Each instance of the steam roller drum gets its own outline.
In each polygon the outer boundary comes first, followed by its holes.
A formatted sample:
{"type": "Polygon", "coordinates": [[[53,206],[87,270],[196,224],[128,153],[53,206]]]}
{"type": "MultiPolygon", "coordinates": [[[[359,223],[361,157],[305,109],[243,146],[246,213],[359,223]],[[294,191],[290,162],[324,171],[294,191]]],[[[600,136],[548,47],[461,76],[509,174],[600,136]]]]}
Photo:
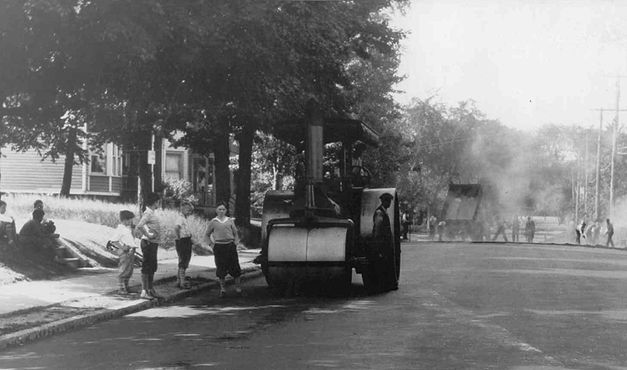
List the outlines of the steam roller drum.
{"type": "Polygon", "coordinates": [[[351,269],[347,262],[347,247],[346,243],[347,233],[347,228],[342,226],[332,227],[315,227],[310,229],[290,226],[276,226],[271,229],[268,238],[268,282],[271,288],[278,290],[286,289],[292,286],[301,286],[311,283],[321,286],[334,287],[341,289],[347,288],[350,284],[351,269]]]}

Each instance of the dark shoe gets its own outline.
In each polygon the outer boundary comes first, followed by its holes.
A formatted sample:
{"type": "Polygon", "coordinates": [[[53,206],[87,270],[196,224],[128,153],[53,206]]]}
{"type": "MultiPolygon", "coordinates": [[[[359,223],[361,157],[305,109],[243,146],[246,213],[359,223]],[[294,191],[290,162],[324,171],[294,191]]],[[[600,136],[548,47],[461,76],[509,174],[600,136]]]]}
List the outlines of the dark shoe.
{"type": "Polygon", "coordinates": [[[219,295],[220,298],[225,298],[226,296],[226,291],[224,290],[220,290],[219,295]]]}
{"type": "Polygon", "coordinates": [[[154,289],[150,289],[149,294],[153,297],[157,299],[163,298],[163,296],[159,295],[154,289]]]}

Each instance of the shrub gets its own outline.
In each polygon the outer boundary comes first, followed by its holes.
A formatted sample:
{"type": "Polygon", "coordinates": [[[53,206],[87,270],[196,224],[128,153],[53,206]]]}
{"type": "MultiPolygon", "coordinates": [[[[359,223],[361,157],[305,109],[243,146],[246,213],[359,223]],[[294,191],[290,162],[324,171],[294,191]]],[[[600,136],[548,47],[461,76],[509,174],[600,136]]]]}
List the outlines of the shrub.
{"type": "Polygon", "coordinates": [[[178,179],[168,178],[165,182],[165,193],[164,202],[165,202],[174,206],[179,204],[184,201],[189,202],[193,204],[197,204],[198,200],[193,193],[193,189],[192,185],[189,181],[182,179],[178,179]]]}

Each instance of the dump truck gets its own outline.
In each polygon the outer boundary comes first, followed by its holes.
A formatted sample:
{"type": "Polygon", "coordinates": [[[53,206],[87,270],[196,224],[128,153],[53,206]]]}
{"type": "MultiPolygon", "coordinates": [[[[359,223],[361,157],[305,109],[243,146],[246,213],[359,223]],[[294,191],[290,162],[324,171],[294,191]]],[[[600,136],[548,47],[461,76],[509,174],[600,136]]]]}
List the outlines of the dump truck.
{"type": "Polygon", "coordinates": [[[490,186],[479,184],[450,184],[448,190],[447,196],[445,200],[440,219],[445,222],[445,234],[447,239],[460,239],[465,240],[469,238],[474,241],[481,241],[489,238],[489,223],[494,213],[494,204],[493,193],[490,186]]]}
{"type": "Polygon", "coordinates": [[[304,119],[280,124],[274,133],[276,137],[305,151],[305,175],[296,179],[295,191],[268,191],[264,199],[262,219],[262,250],[258,260],[269,287],[281,294],[310,285],[346,294],[351,286],[353,269],[362,276],[365,287],[371,293],[397,289],[400,270],[400,223],[398,198],[395,188],[368,188],[369,172],[361,166],[353,166],[355,146],[364,144],[374,146],[379,144],[378,134],[365,123],[353,117],[333,118],[324,118],[314,102],[309,102],[304,119]],[[325,184],[323,176],[323,150],[326,143],[339,143],[340,147],[339,182],[334,185],[325,184]],[[389,221],[389,238],[373,238],[374,213],[381,204],[382,194],[388,194],[393,198],[385,212],[389,221]]]}

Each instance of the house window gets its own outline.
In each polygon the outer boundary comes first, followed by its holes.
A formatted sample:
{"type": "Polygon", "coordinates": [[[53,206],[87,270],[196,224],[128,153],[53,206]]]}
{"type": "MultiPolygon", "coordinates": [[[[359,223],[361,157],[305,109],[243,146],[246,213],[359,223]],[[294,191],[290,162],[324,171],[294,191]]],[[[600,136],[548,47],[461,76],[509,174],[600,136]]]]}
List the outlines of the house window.
{"type": "Polygon", "coordinates": [[[101,149],[97,152],[91,154],[90,159],[90,172],[94,174],[100,174],[105,175],[106,173],[107,163],[106,158],[105,151],[101,149]]]}
{"type": "Polygon", "coordinates": [[[112,176],[123,176],[123,154],[121,150],[118,146],[111,143],[108,143],[99,148],[91,153],[90,158],[90,174],[96,174],[112,176]]]}
{"type": "Polygon", "coordinates": [[[122,158],[123,158],[121,149],[116,145],[112,145],[112,161],[111,159],[112,166],[112,170],[111,175],[114,176],[122,176],[123,172],[122,158]]]}
{"type": "Polygon", "coordinates": [[[177,180],[183,178],[183,153],[179,152],[166,152],[165,171],[165,179],[171,179],[177,180]]]}

